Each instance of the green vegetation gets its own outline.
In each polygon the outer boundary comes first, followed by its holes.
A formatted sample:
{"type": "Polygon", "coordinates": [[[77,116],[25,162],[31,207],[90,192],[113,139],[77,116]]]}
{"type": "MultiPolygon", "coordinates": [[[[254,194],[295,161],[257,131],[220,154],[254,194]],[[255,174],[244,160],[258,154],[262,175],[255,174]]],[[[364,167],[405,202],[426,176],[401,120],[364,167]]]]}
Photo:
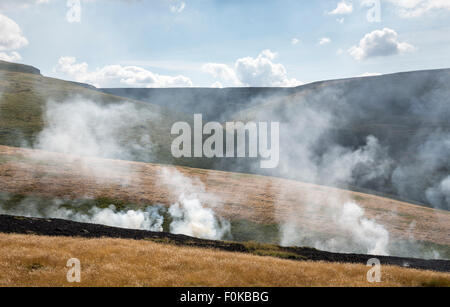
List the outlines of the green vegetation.
{"type": "MultiPolygon", "coordinates": [[[[171,163],[170,147],[171,141],[170,128],[174,122],[185,119],[185,115],[148,103],[123,98],[103,93],[87,86],[71,82],[45,77],[35,74],[3,70],[0,64],[0,144],[9,146],[22,147],[32,147],[36,142],[36,137],[43,128],[45,123],[45,109],[47,102],[63,103],[72,99],[84,99],[94,101],[101,104],[119,104],[130,101],[143,114],[149,114],[147,127],[140,126],[130,127],[129,131],[124,131],[120,141],[131,144],[135,138],[143,134],[141,130],[146,129],[146,133],[150,134],[152,143],[154,144],[153,153],[154,160],[163,163],[171,163]]],[[[140,160],[142,153],[136,153],[136,160],[140,160]]]]}

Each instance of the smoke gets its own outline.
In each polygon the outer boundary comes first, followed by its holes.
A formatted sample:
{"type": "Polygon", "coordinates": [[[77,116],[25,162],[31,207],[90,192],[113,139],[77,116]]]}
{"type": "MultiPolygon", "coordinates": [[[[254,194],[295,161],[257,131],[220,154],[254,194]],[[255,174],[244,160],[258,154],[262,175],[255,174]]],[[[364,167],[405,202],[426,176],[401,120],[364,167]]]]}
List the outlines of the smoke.
{"type": "Polygon", "coordinates": [[[36,148],[73,155],[128,160],[140,159],[148,161],[151,157],[153,144],[149,133],[149,122],[155,117],[149,112],[144,112],[131,103],[127,103],[103,105],[89,100],[78,98],[61,103],[51,102],[47,103],[45,114],[45,127],[37,137],[36,148]]]}
{"type": "Polygon", "coordinates": [[[364,209],[355,203],[351,202],[347,202],[342,205],[337,204],[325,206],[327,208],[314,208],[316,214],[325,209],[325,222],[333,226],[336,234],[333,238],[321,238],[312,234],[311,232],[305,229],[301,229],[298,225],[290,223],[283,223],[281,229],[281,245],[286,246],[298,245],[297,246],[309,245],[321,250],[344,253],[360,253],[378,255],[388,255],[389,233],[384,226],[364,216],[364,209]]]}
{"type": "MultiPolygon", "coordinates": [[[[117,168],[113,160],[91,159],[100,158],[150,161],[153,157],[154,145],[150,139],[154,129],[161,121],[160,116],[139,104],[127,102],[105,104],[78,97],[58,103],[50,100],[45,106],[44,127],[37,137],[33,148],[44,150],[35,152],[29,157],[44,161],[52,158],[45,152],[57,152],[65,154],[69,162],[79,163],[82,172],[90,179],[92,175],[98,180],[120,179],[125,186],[131,180],[140,180],[120,164],[117,168]]],[[[59,218],[126,228],[162,231],[163,222],[169,223],[169,230],[174,233],[188,235],[208,239],[219,239],[230,236],[230,223],[224,219],[216,216],[213,210],[202,205],[205,201],[212,207],[217,203],[215,196],[205,193],[205,188],[201,180],[188,178],[177,171],[164,168],[160,175],[160,183],[168,187],[176,200],[168,209],[160,206],[139,210],[117,211],[115,207],[103,208],[92,207],[88,212],[79,212],[73,209],[68,209],[57,202],[51,205],[39,206],[31,201],[9,210],[2,209],[5,213],[29,216],[59,218]]]]}
{"type": "Polygon", "coordinates": [[[438,184],[437,185],[427,189],[426,192],[427,199],[433,204],[437,207],[443,208],[448,210],[450,207],[449,208],[450,200],[450,176],[448,176],[438,184]]]}
{"type": "Polygon", "coordinates": [[[231,226],[229,222],[223,219],[217,219],[212,209],[208,208],[204,208],[198,198],[190,198],[183,194],[182,194],[178,202],[171,206],[168,212],[174,220],[170,225],[170,233],[181,234],[207,239],[219,239],[230,236],[231,230],[231,226]]]}
{"type": "Polygon", "coordinates": [[[185,176],[179,171],[174,168],[163,168],[159,175],[159,178],[162,184],[168,187],[172,197],[178,197],[178,201],[170,207],[169,212],[173,220],[170,226],[170,232],[209,239],[231,238],[231,226],[229,222],[221,217],[216,217],[213,208],[217,208],[219,202],[216,196],[207,192],[203,183],[197,177],[191,178],[185,176]],[[203,203],[207,203],[210,208],[204,208],[203,203]]]}
{"type": "Polygon", "coordinates": [[[426,140],[416,147],[417,153],[414,158],[409,162],[400,164],[394,171],[392,176],[392,180],[400,195],[404,197],[408,197],[430,203],[434,208],[450,210],[450,190],[449,186],[450,166],[450,136],[447,132],[441,131],[436,131],[428,134],[426,140]],[[418,187],[414,190],[410,187],[418,187]]]}
{"type": "Polygon", "coordinates": [[[119,211],[113,204],[106,208],[90,207],[87,211],[79,204],[72,204],[69,206],[67,201],[59,200],[53,200],[51,204],[38,202],[32,198],[23,199],[19,204],[7,205],[7,199],[0,199],[0,214],[17,215],[29,217],[48,218],[55,218],[69,220],[86,223],[98,224],[115,227],[161,232],[164,230],[163,226],[165,222],[169,222],[169,232],[176,234],[182,234],[199,238],[219,240],[230,235],[230,225],[228,221],[216,218],[214,212],[210,209],[204,208],[198,199],[190,199],[182,195],[177,203],[173,204],[168,208],[161,205],[149,206],[144,209],[119,211]]]}
{"type": "Polygon", "coordinates": [[[60,200],[54,200],[49,203],[42,204],[31,198],[26,198],[18,204],[7,205],[5,199],[1,200],[4,204],[0,203],[0,214],[18,215],[27,217],[50,218],[54,218],[63,219],[86,223],[99,224],[116,227],[132,229],[139,229],[153,231],[162,231],[162,225],[164,221],[163,217],[159,213],[161,207],[148,207],[144,210],[136,210],[118,211],[113,204],[106,208],[91,207],[87,212],[79,212],[84,210],[75,204],[72,208],[68,208],[66,201],[60,200]]]}
{"type": "MultiPolygon", "coordinates": [[[[342,119],[332,110],[339,107],[341,94],[340,90],[325,90],[316,95],[305,95],[290,97],[284,108],[266,108],[260,111],[256,110],[255,118],[271,121],[277,120],[283,123],[280,137],[281,151],[280,168],[274,172],[280,176],[305,181],[340,187],[347,189],[354,185],[362,185],[381,186],[389,181],[394,162],[389,155],[389,148],[381,144],[379,139],[369,133],[356,146],[344,143],[336,137],[335,129],[343,126],[342,119]],[[328,108],[329,105],[333,105],[333,109],[328,108]]],[[[320,199],[314,190],[298,193],[296,197],[299,203],[306,204],[306,208],[293,204],[289,212],[283,214],[283,208],[276,204],[276,211],[279,211],[280,241],[281,245],[312,246],[319,249],[335,252],[353,252],[383,255],[389,255],[390,233],[380,222],[366,217],[364,208],[347,198],[336,189],[330,189],[326,198],[320,199]],[[305,216],[328,228],[321,232],[315,232],[307,225],[299,225],[300,216],[305,216]]],[[[282,190],[278,198],[283,199],[285,194],[293,192],[282,190]]],[[[260,172],[255,167],[254,172],[260,172]]],[[[269,171],[268,175],[275,175],[269,171]]]]}

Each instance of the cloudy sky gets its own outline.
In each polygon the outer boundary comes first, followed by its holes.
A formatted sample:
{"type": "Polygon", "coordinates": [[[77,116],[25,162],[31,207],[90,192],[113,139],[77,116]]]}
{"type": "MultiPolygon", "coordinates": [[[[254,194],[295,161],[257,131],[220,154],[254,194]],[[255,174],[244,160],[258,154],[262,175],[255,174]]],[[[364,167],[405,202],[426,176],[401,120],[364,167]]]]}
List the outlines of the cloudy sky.
{"type": "Polygon", "coordinates": [[[168,87],[191,86],[203,87],[254,86],[292,86],[320,80],[425,69],[450,68],[450,0],[277,0],[24,0],[0,0],[0,59],[29,64],[40,68],[44,75],[94,84],[100,87],[168,87]]]}

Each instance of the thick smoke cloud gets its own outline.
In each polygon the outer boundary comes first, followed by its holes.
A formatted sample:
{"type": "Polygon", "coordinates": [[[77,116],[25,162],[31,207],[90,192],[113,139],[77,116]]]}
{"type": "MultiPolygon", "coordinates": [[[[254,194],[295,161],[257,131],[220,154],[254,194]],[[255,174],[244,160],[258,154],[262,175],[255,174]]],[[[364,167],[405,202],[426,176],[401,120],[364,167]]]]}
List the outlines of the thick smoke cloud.
{"type": "Polygon", "coordinates": [[[173,222],[170,227],[171,232],[189,235],[207,239],[227,238],[231,238],[231,226],[228,221],[220,217],[217,217],[212,209],[217,208],[218,201],[217,197],[206,192],[203,182],[196,178],[188,178],[175,169],[164,168],[159,175],[162,184],[168,186],[173,196],[178,197],[178,201],[170,207],[169,212],[173,219],[173,222]],[[204,208],[203,203],[208,203],[209,208],[204,208]]]}
{"type": "Polygon", "coordinates": [[[0,214],[18,215],[28,217],[51,218],[56,218],[69,220],[86,223],[98,224],[123,228],[162,232],[166,217],[170,222],[169,229],[171,233],[178,234],[182,234],[205,239],[219,240],[225,237],[229,237],[230,227],[228,222],[224,219],[219,220],[211,209],[204,208],[198,199],[189,199],[182,195],[179,201],[168,208],[161,205],[150,206],[141,210],[134,210],[118,211],[114,205],[104,208],[92,207],[86,212],[80,212],[82,208],[67,208],[66,202],[61,200],[56,200],[51,204],[38,204],[35,199],[29,198],[24,200],[17,205],[13,206],[4,206],[3,203],[8,199],[0,199],[0,214]]]}
{"type": "MultiPolygon", "coordinates": [[[[47,102],[45,112],[44,128],[37,137],[34,147],[43,151],[34,152],[35,158],[45,161],[47,151],[67,154],[67,158],[81,163],[83,173],[98,179],[119,178],[125,186],[129,180],[140,180],[121,166],[115,175],[114,161],[90,159],[92,157],[113,159],[150,161],[153,157],[153,144],[151,140],[152,124],[155,120],[157,115],[149,110],[128,102],[113,104],[99,103],[79,97],[63,102],[47,102]]],[[[188,178],[174,169],[163,169],[158,179],[161,184],[169,187],[176,201],[168,209],[159,205],[139,210],[118,211],[114,206],[107,208],[92,207],[88,212],[81,213],[74,209],[67,209],[61,201],[48,206],[40,206],[30,200],[9,210],[2,208],[3,213],[40,217],[60,218],[119,227],[157,231],[163,231],[162,225],[165,221],[170,222],[170,232],[208,239],[230,238],[230,223],[215,214],[212,209],[202,205],[205,201],[213,206],[217,201],[213,195],[208,195],[202,182],[198,180],[188,178]],[[204,198],[199,198],[200,193],[204,198]]]]}
{"type": "MultiPolygon", "coordinates": [[[[346,188],[355,188],[398,196],[402,199],[449,210],[450,206],[445,197],[445,187],[441,184],[450,174],[450,127],[447,122],[450,115],[450,104],[448,103],[450,74],[448,70],[382,76],[350,80],[334,81],[304,87],[296,94],[277,100],[272,99],[264,104],[264,108],[257,107],[238,113],[236,117],[243,120],[256,120],[279,121],[281,125],[281,152],[279,168],[265,174],[285,177],[346,188]]],[[[251,171],[261,173],[255,166],[251,171]]]]}
{"type": "MultiPolygon", "coordinates": [[[[343,188],[396,195],[406,200],[429,204],[436,208],[450,209],[448,186],[450,150],[448,118],[450,111],[448,100],[450,89],[446,83],[449,79],[448,70],[404,75],[386,76],[331,82],[303,87],[298,93],[276,101],[271,98],[261,108],[257,107],[238,113],[236,117],[244,121],[279,121],[281,126],[280,139],[280,165],[278,169],[262,172],[256,163],[250,170],[245,165],[249,161],[242,161],[239,167],[252,172],[278,176],[343,188]]],[[[306,212],[313,217],[320,217],[320,222],[336,229],[335,235],[314,234],[297,224],[295,217],[299,211],[293,208],[289,220],[279,220],[281,227],[281,240],[283,244],[309,245],[332,251],[349,252],[354,251],[387,254],[395,252],[388,232],[380,220],[372,220],[366,217],[362,208],[351,199],[343,199],[339,192],[331,193],[326,200],[317,200],[313,192],[298,195],[298,199],[312,201],[306,212]]],[[[413,242],[407,247],[403,247],[402,253],[411,255],[415,254],[413,242]]]]}
{"type": "Polygon", "coordinates": [[[35,146],[38,149],[74,155],[127,160],[151,160],[153,145],[151,138],[149,125],[154,118],[152,114],[139,109],[131,103],[103,105],[86,99],[78,98],[63,103],[49,102],[46,107],[45,118],[45,126],[38,136],[35,146]]]}

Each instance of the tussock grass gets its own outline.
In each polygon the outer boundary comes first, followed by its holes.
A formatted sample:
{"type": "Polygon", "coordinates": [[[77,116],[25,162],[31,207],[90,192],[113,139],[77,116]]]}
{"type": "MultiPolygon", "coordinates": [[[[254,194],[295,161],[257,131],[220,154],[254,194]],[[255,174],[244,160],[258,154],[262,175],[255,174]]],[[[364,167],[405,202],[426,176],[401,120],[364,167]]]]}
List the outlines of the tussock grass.
{"type": "Polygon", "coordinates": [[[0,286],[450,286],[450,274],[440,273],[388,266],[382,267],[382,282],[378,284],[371,284],[366,281],[367,266],[352,264],[334,264],[319,262],[303,262],[212,250],[176,246],[145,241],[114,239],[90,239],[0,234],[0,286]],[[69,284],[66,279],[67,270],[65,266],[68,259],[74,257],[80,259],[82,268],[81,284],[69,284]]]}

